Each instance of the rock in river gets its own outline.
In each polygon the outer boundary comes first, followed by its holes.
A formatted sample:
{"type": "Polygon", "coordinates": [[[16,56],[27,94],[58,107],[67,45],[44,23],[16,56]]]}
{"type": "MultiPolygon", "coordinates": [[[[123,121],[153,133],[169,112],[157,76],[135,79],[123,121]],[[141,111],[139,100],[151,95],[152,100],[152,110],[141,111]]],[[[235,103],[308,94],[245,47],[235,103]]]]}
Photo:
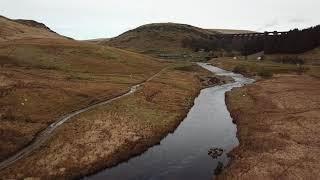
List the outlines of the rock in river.
{"type": "Polygon", "coordinates": [[[208,155],[215,159],[216,158],[222,155],[224,150],[220,148],[210,148],[208,152],[208,155]]]}

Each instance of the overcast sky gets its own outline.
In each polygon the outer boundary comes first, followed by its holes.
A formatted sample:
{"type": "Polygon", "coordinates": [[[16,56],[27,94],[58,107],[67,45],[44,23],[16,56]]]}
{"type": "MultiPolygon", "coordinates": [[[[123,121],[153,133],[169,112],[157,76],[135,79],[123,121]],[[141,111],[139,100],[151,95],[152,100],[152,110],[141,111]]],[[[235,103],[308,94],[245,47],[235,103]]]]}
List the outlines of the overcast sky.
{"type": "Polygon", "coordinates": [[[162,22],[169,22],[184,23],[204,28],[218,28],[243,29],[259,31],[274,30],[288,30],[296,27],[303,28],[320,24],[320,0],[126,0],[128,1],[120,0],[0,0],[0,14],[10,18],[31,19],[44,23],[53,30],[61,34],[77,39],[86,39],[108,37],[112,37],[120,34],[125,31],[147,23],[162,22]]]}

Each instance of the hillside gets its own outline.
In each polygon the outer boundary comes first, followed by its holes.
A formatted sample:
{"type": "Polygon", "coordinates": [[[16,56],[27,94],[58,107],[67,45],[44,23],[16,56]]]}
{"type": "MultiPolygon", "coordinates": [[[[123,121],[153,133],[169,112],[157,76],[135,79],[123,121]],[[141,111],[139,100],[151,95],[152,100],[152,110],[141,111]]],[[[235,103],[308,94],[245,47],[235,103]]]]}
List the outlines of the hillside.
{"type": "Polygon", "coordinates": [[[314,49],[301,54],[301,56],[300,57],[311,61],[313,62],[317,62],[318,66],[320,63],[320,47],[318,47],[314,49]]]}
{"type": "Polygon", "coordinates": [[[213,36],[218,33],[207,30],[192,26],[183,24],[167,23],[155,23],[141,26],[137,28],[126,32],[118,36],[107,41],[100,42],[100,44],[113,46],[119,48],[126,49],[137,52],[142,53],[154,55],[158,57],[168,57],[168,58],[177,56],[178,57],[189,56],[193,55],[191,49],[183,47],[183,41],[187,39],[201,39],[205,40],[214,38],[213,36]]]}
{"type": "Polygon", "coordinates": [[[295,54],[282,53],[272,54],[266,54],[264,55],[265,59],[273,61],[280,61],[280,62],[287,59],[292,60],[298,59],[303,60],[304,64],[320,65],[320,47],[318,47],[311,50],[307,51],[303,53],[295,54]]]}
{"type": "Polygon", "coordinates": [[[67,37],[64,37],[54,32],[44,24],[31,20],[21,20],[23,19],[14,20],[6,18],[7,17],[0,16],[0,41],[4,41],[17,39],[28,38],[55,38],[64,39],[67,37]]]}
{"type": "Polygon", "coordinates": [[[110,47],[86,43],[67,39],[53,32],[44,25],[36,23],[33,21],[23,21],[19,20],[18,22],[1,17],[0,20],[0,30],[1,34],[0,47],[0,145],[0,161],[14,153],[32,141],[33,137],[56,119],[64,114],[100,101],[105,100],[128,91],[128,87],[143,81],[161,70],[166,64],[150,57],[110,47]]]}
{"type": "Polygon", "coordinates": [[[6,20],[6,29],[17,27],[24,31],[23,35],[7,34],[0,43],[0,169],[0,176],[6,179],[22,179],[30,177],[44,179],[72,179],[81,175],[86,175],[122,161],[135,153],[143,152],[151,145],[159,143],[161,139],[174,130],[183,119],[199,92],[201,87],[211,85],[216,82],[210,72],[190,63],[171,63],[147,56],[112,47],[99,45],[91,42],[79,41],[64,38],[54,33],[43,24],[32,21],[16,21],[6,20]],[[4,160],[21,151],[26,146],[31,150],[30,154],[23,154],[13,163],[4,160]],[[56,122],[63,117],[70,117],[70,113],[74,113],[88,106],[95,107],[73,117],[62,125],[62,121],[56,122]],[[59,128],[47,135],[43,130],[51,126],[54,121],[59,128]],[[126,96],[121,96],[129,91],[133,93],[131,87],[142,82],[146,82],[138,88],[136,92],[126,96]],[[28,145],[39,142],[41,146],[35,150],[28,145]],[[51,34],[50,38],[34,35],[40,32],[44,34],[51,34]],[[138,134],[144,140],[132,141],[138,134]],[[93,106],[100,102],[104,102],[100,107],[93,106]],[[49,139],[42,139],[40,135],[46,135],[49,139]]]}
{"type": "Polygon", "coordinates": [[[252,33],[256,33],[255,31],[245,30],[228,29],[208,29],[209,31],[222,33],[223,34],[243,34],[252,33]]]}
{"type": "Polygon", "coordinates": [[[190,25],[173,23],[155,23],[141,26],[137,28],[126,32],[114,38],[106,40],[92,40],[90,41],[98,44],[107,45],[132,51],[151,55],[157,57],[171,59],[196,60],[195,61],[203,60],[208,57],[210,57],[210,53],[198,51],[203,48],[195,48],[199,50],[195,50],[194,46],[205,46],[209,44],[218,45],[215,35],[220,34],[245,33],[252,33],[253,31],[242,30],[220,29],[204,29],[196,27],[190,25]]]}

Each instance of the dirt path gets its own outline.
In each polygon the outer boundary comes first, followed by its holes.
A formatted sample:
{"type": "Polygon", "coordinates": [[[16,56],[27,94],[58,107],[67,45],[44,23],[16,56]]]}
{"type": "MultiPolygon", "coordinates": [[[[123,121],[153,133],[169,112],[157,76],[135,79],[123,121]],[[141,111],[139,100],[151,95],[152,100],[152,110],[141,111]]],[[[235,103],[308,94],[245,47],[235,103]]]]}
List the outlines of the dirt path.
{"type": "Polygon", "coordinates": [[[137,91],[138,88],[145,83],[150,81],[168,68],[169,67],[167,67],[162,69],[162,70],[155,74],[145,81],[139,84],[130,87],[130,90],[124,94],[115,97],[106,101],[101,102],[87,107],[73,112],[62,117],[50,125],[44,130],[38,134],[30,144],[18,152],[14,155],[1,162],[0,163],[0,170],[1,170],[9,166],[19,160],[29,155],[35,150],[41,147],[53,134],[55,130],[73,117],[82,113],[93,109],[110,103],[114,101],[129,95],[132,94],[137,91]]]}
{"type": "Polygon", "coordinates": [[[219,179],[317,179],[320,175],[320,137],[318,133],[320,126],[320,80],[309,76],[287,75],[281,75],[271,79],[258,82],[252,85],[234,90],[227,95],[228,107],[238,128],[238,137],[241,144],[231,154],[234,158],[231,164],[219,177],[219,179]]]}

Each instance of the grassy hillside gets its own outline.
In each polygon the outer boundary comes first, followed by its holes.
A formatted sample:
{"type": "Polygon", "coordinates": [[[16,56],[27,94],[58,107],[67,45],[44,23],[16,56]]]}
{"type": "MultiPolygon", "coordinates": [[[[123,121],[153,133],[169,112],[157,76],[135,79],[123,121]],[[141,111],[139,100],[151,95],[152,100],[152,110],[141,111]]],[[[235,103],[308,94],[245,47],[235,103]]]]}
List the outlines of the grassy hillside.
{"type": "Polygon", "coordinates": [[[243,34],[252,33],[256,33],[255,31],[245,30],[228,29],[208,29],[209,31],[218,32],[224,34],[243,34]]]}
{"type": "Polygon", "coordinates": [[[19,161],[9,168],[0,171],[0,176],[4,179],[22,179],[28,177],[44,179],[77,179],[81,176],[96,172],[124,161],[132,156],[143,152],[153,145],[159,143],[161,139],[174,130],[181,122],[193,104],[194,99],[199,93],[201,84],[198,77],[212,77],[210,72],[195,65],[183,63],[178,65],[173,65],[163,71],[154,78],[138,89],[140,90],[129,96],[122,98],[107,105],[93,109],[73,118],[58,129],[51,139],[41,148],[31,155],[19,161]],[[32,169],[28,168],[32,165],[32,169]]]}
{"type": "Polygon", "coordinates": [[[141,53],[152,55],[158,57],[170,59],[177,59],[192,60],[197,61],[205,59],[210,53],[196,52],[189,47],[184,46],[184,41],[194,39],[200,42],[204,43],[209,41],[214,42],[216,38],[215,39],[215,35],[219,34],[242,33],[250,33],[254,31],[241,30],[219,29],[204,29],[184,24],[168,23],[156,23],[154,24],[150,24],[144,25],[132,30],[126,32],[122,34],[117,37],[106,40],[98,40],[100,41],[92,40],[92,42],[101,43],[99,44],[108,45],[141,53]]]}
{"type": "Polygon", "coordinates": [[[150,24],[141,26],[137,28],[124,33],[118,36],[107,41],[101,41],[100,44],[113,46],[119,48],[126,49],[137,52],[147,54],[153,55],[157,57],[177,59],[189,58],[193,58],[196,56],[200,56],[203,54],[196,54],[188,48],[183,47],[183,40],[190,38],[201,39],[206,39],[215,38],[212,36],[218,33],[207,30],[192,26],[183,24],[167,23],[157,23],[155,24],[150,24]]]}
{"type": "Polygon", "coordinates": [[[7,17],[0,16],[0,41],[4,41],[16,39],[29,38],[27,39],[34,38],[55,38],[64,39],[66,38],[54,32],[48,28],[48,27],[41,23],[35,21],[29,20],[14,20],[6,18],[7,17]]]}
{"type": "Polygon", "coordinates": [[[319,66],[320,64],[320,47],[318,47],[314,49],[306,52],[305,53],[297,54],[271,54],[265,55],[265,58],[268,60],[276,61],[280,61],[283,59],[297,59],[297,58],[302,60],[307,64],[311,64],[319,66]]]}
{"type": "Polygon", "coordinates": [[[164,68],[168,64],[150,57],[110,47],[91,44],[67,39],[55,33],[41,25],[37,27],[32,27],[27,24],[33,21],[26,21],[22,24],[5,18],[0,18],[0,32],[1,36],[0,47],[0,160],[4,159],[23,147],[31,141],[33,137],[57,118],[64,114],[100,101],[105,100],[128,91],[129,87],[144,80],[164,68]]]}
{"type": "Polygon", "coordinates": [[[297,64],[287,63],[279,63],[271,61],[265,60],[266,61],[248,60],[235,60],[231,58],[216,58],[209,61],[209,62],[216,66],[221,68],[248,76],[259,76],[265,78],[269,78],[276,74],[306,74],[315,77],[320,77],[320,66],[316,66],[308,64],[307,64],[300,66],[295,65],[297,64]]]}

